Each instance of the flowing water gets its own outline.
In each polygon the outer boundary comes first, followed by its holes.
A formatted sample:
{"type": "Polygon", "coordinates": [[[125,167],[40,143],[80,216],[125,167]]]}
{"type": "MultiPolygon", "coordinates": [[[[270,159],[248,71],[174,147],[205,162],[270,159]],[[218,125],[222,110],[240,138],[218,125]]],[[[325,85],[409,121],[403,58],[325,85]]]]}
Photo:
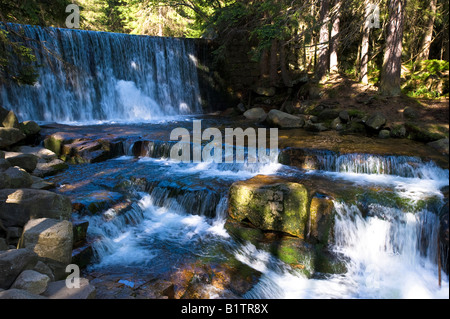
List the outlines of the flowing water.
{"type": "MultiPolygon", "coordinates": [[[[42,41],[59,59],[36,49],[40,73],[39,82],[33,86],[19,87],[12,84],[0,88],[0,100],[4,107],[13,109],[21,120],[31,119],[47,122],[76,122],[78,127],[70,129],[88,132],[92,135],[106,128],[125,139],[122,157],[95,164],[72,165],[68,170],[49,179],[60,185],[57,191],[76,200],[97,192],[106,192],[119,203],[127,205],[127,209],[120,211],[113,207],[106,207],[91,215],[74,214],[74,218],[87,219],[89,223],[88,236],[94,251],[94,259],[87,269],[87,274],[117,272],[125,277],[131,272],[143,278],[149,273],[157,277],[190,262],[217,262],[233,258],[262,275],[249,291],[237,297],[252,298],[449,298],[449,282],[446,274],[442,272],[442,282],[439,288],[437,258],[438,254],[437,235],[439,224],[437,213],[443,204],[442,188],[448,186],[449,170],[412,156],[385,156],[366,154],[338,154],[317,150],[314,155],[318,164],[315,170],[306,171],[276,163],[258,164],[177,163],[168,159],[169,143],[154,139],[147,143],[145,156],[135,157],[133,151],[150,130],[164,136],[164,124],[149,125],[148,121],[175,121],[174,126],[190,124],[192,119],[181,115],[201,113],[194,43],[188,40],[12,25],[10,27],[31,39],[42,41]],[[259,174],[288,176],[304,183],[320,183],[330,190],[348,188],[371,191],[369,198],[365,195],[347,202],[338,196],[334,199],[335,219],[333,237],[329,249],[347,266],[343,274],[314,273],[309,277],[249,242],[238,241],[226,229],[228,190],[233,182],[248,179],[259,174]],[[121,127],[100,125],[87,127],[86,123],[103,122],[147,123],[143,125],[129,124],[121,127]]],[[[210,126],[224,124],[219,119],[210,126]]]]}
{"type": "MultiPolygon", "coordinates": [[[[257,284],[241,297],[246,298],[449,298],[449,279],[443,271],[441,288],[438,284],[437,241],[439,222],[436,211],[441,207],[443,195],[440,190],[448,184],[448,170],[444,170],[429,162],[414,158],[415,165],[408,173],[411,177],[382,174],[384,168],[369,173],[342,172],[319,170],[306,172],[275,163],[254,167],[250,164],[218,164],[214,163],[188,164],[175,163],[167,159],[127,156],[96,165],[95,171],[108,171],[109,167],[120,167],[121,176],[132,176],[138,172],[141,177],[145,176],[153,186],[143,192],[139,189],[133,202],[133,208],[124,214],[116,216],[111,208],[98,216],[86,217],[90,222],[89,234],[98,239],[93,245],[97,261],[89,267],[89,271],[107,271],[111,269],[123,269],[144,275],[148,272],[162,274],[191,261],[232,258],[263,274],[257,284]],[[235,181],[248,179],[259,174],[286,176],[294,176],[300,180],[325,179],[330,185],[344,183],[364,188],[380,187],[408,200],[409,205],[397,207],[382,198],[368,204],[364,213],[358,202],[350,204],[339,200],[334,200],[335,212],[334,237],[329,249],[345,263],[347,271],[342,274],[318,274],[308,277],[264,250],[256,248],[251,242],[236,241],[225,229],[228,187],[235,181]],[[174,189],[182,190],[179,195],[173,196],[174,189]],[[429,201],[430,205],[421,205],[422,200],[429,201]],[[124,172],[123,166],[131,171],[124,172]]],[[[388,157],[390,162],[400,166],[407,159],[388,157]]],[[[82,168],[73,167],[73,173],[83,179],[82,168]]],[[[353,166],[356,171],[364,169],[365,164],[346,163],[353,166]]],[[[346,158],[350,161],[361,155],[354,154],[346,158]]],[[[101,180],[97,180],[97,184],[106,184],[101,180]]],[[[86,175],[93,174],[87,170],[86,175]]],[[[388,160],[379,157],[380,161],[388,160]]]]}
{"type": "Polygon", "coordinates": [[[132,36],[124,34],[84,31],[12,24],[7,24],[12,32],[17,32],[29,39],[26,44],[35,49],[39,74],[38,82],[33,86],[6,85],[0,88],[0,101],[4,107],[11,109],[23,120],[73,122],[125,121],[129,122],[159,119],[181,114],[197,113],[201,111],[197,71],[195,46],[192,40],[184,39],[141,36],[132,36]],[[40,46],[35,40],[41,41],[44,45],[40,46]]]}

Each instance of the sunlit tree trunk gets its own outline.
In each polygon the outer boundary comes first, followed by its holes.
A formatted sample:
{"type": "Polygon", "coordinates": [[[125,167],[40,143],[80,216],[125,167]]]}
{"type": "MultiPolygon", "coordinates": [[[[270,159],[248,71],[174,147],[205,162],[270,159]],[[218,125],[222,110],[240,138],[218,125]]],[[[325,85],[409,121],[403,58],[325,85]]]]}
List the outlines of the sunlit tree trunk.
{"type": "Polygon", "coordinates": [[[341,0],[338,0],[335,7],[335,15],[332,26],[331,33],[330,57],[330,72],[337,72],[338,70],[338,52],[337,54],[338,46],[339,30],[341,6],[341,0]]]}
{"type": "Polygon", "coordinates": [[[365,84],[368,84],[368,62],[369,46],[369,42],[370,30],[367,25],[366,23],[363,28],[363,36],[361,46],[361,55],[360,62],[361,60],[360,73],[360,81],[365,84]]]}
{"type": "Polygon", "coordinates": [[[401,92],[401,85],[400,81],[401,77],[402,40],[403,36],[404,16],[404,11],[406,0],[391,0],[389,4],[389,20],[387,25],[386,48],[385,48],[383,64],[380,76],[380,86],[379,90],[382,95],[391,96],[398,96],[401,92]]]}
{"type": "Polygon", "coordinates": [[[320,10],[319,19],[321,26],[319,36],[319,42],[317,50],[318,55],[316,69],[315,74],[316,72],[316,78],[320,81],[326,74],[328,69],[329,49],[329,30],[328,26],[329,4],[329,0],[321,0],[321,6],[320,10]]]}
{"type": "Polygon", "coordinates": [[[430,14],[429,15],[426,26],[425,34],[421,44],[419,56],[418,55],[417,60],[426,60],[429,58],[430,48],[432,40],[434,24],[435,20],[436,12],[436,0],[430,0],[429,7],[430,14]]]}

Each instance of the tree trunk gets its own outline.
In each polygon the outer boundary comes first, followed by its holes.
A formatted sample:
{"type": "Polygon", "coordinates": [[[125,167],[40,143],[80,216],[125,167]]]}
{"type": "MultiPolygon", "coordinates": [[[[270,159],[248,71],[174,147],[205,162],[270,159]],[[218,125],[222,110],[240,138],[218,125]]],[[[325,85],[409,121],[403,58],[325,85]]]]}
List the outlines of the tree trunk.
{"type": "Polygon", "coordinates": [[[369,51],[370,29],[370,23],[369,18],[372,13],[370,10],[370,4],[369,0],[366,0],[365,3],[366,12],[365,13],[363,29],[363,36],[361,46],[361,55],[360,59],[361,63],[360,68],[360,81],[364,84],[369,84],[368,77],[368,71],[369,51]]]}
{"type": "Polygon", "coordinates": [[[430,0],[429,8],[430,12],[429,17],[428,16],[424,37],[421,43],[420,52],[419,50],[419,55],[417,58],[418,61],[425,60],[429,59],[430,48],[432,40],[434,24],[435,20],[436,12],[436,0],[430,0]]]}
{"type": "Polygon", "coordinates": [[[321,26],[319,35],[318,54],[318,59],[316,67],[316,77],[320,82],[326,74],[328,69],[329,49],[329,31],[328,24],[329,4],[329,0],[321,0],[321,6],[320,10],[319,19],[321,26]]]}
{"type": "Polygon", "coordinates": [[[260,71],[261,79],[264,80],[268,79],[270,75],[269,55],[269,53],[267,49],[264,49],[261,55],[260,64],[260,71]]]}
{"type": "Polygon", "coordinates": [[[288,87],[292,87],[292,85],[288,71],[286,57],[285,50],[285,46],[280,40],[279,45],[280,59],[280,63],[281,75],[284,86],[288,87]]]}
{"type": "Polygon", "coordinates": [[[273,39],[272,42],[270,54],[270,82],[272,86],[277,86],[278,80],[278,51],[277,53],[278,45],[278,41],[275,39],[273,39]]]}
{"type": "Polygon", "coordinates": [[[338,72],[338,56],[337,52],[338,46],[339,31],[340,17],[341,0],[338,0],[336,4],[336,15],[333,21],[331,33],[330,57],[330,72],[338,72]]]}
{"type": "Polygon", "coordinates": [[[391,96],[396,96],[401,94],[401,85],[400,81],[401,77],[402,40],[403,36],[404,16],[404,11],[406,0],[391,0],[389,6],[389,21],[387,27],[386,46],[384,56],[383,64],[380,76],[380,86],[379,91],[382,95],[391,96]]]}
{"type": "Polygon", "coordinates": [[[361,46],[361,58],[360,77],[360,81],[365,84],[368,84],[368,62],[369,46],[369,42],[370,30],[365,24],[363,31],[363,36],[361,46]]]}

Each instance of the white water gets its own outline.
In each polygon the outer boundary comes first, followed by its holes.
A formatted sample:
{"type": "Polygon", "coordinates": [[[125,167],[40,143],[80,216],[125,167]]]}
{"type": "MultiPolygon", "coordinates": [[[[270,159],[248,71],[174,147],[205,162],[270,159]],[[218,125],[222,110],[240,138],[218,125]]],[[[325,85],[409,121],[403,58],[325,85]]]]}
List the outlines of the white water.
{"type": "Polygon", "coordinates": [[[335,230],[336,237],[333,250],[346,258],[347,273],[343,275],[332,275],[327,279],[308,279],[301,274],[278,265],[271,260],[267,253],[259,251],[250,244],[236,253],[238,259],[263,273],[263,278],[253,290],[247,293],[246,298],[290,298],[313,299],[355,298],[360,299],[449,299],[449,278],[442,272],[442,287],[438,286],[438,269],[436,263],[436,240],[432,241],[425,248],[426,254],[422,256],[418,247],[424,236],[437,239],[437,224],[435,215],[425,211],[415,215],[380,207],[384,214],[389,213],[390,221],[374,217],[362,218],[357,208],[336,202],[337,216],[335,230]]]}
{"type": "Polygon", "coordinates": [[[161,249],[161,243],[168,247],[172,247],[182,253],[187,252],[202,254],[201,252],[195,252],[194,248],[202,242],[225,239],[230,237],[224,228],[224,208],[227,204],[226,199],[222,199],[217,208],[217,219],[212,219],[197,215],[187,214],[182,207],[173,202],[170,208],[156,206],[153,197],[147,194],[142,194],[142,198],[133,209],[120,216],[114,216],[112,209],[106,212],[101,216],[88,217],[90,223],[89,230],[90,236],[99,238],[92,247],[100,261],[93,267],[122,266],[150,266],[156,256],[162,260],[167,252],[161,249]],[[104,222],[107,215],[110,221],[104,222]]]}
{"type": "Polygon", "coordinates": [[[367,154],[349,154],[337,155],[330,152],[322,151],[315,151],[315,156],[319,164],[319,170],[323,171],[332,172],[363,174],[386,175],[392,175],[411,178],[432,179],[440,179],[446,175],[448,180],[448,170],[444,170],[439,168],[432,162],[423,163],[421,159],[417,157],[405,156],[387,156],[367,154]]]}
{"type": "MultiPolygon", "coordinates": [[[[302,274],[273,259],[267,252],[257,250],[253,245],[249,244],[237,250],[235,254],[238,259],[255,269],[263,273],[262,280],[244,297],[251,298],[290,298],[313,299],[355,298],[360,299],[449,299],[449,278],[443,271],[441,287],[439,287],[437,259],[438,250],[437,241],[439,222],[436,214],[425,210],[413,213],[373,204],[368,207],[368,215],[364,218],[357,207],[339,202],[335,202],[336,217],[334,230],[335,238],[331,249],[344,260],[348,271],[342,275],[329,275],[327,279],[308,279],[302,274]]],[[[361,185],[375,185],[392,186],[395,193],[416,200],[425,199],[431,196],[442,196],[440,188],[449,184],[448,177],[448,170],[444,170],[431,163],[422,163],[418,160],[415,168],[410,170],[412,178],[380,174],[386,170],[363,170],[364,165],[348,164],[340,158],[341,165],[350,169],[343,169],[344,173],[316,171],[309,173],[328,176],[329,178],[350,180],[361,185]],[[367,173],[355,173],[362,170],[367,173]]],[[[397,167],[393,157],[392,164],[397,167]]]]}
{"type": "MultiPolygon", "coordinates": [[[[38,48],[34,49],[37,59],[39,77],[35,85],[18,86],[11,83],[0,88],[0,104],[16,113],[21,120],[50,121],[71,123],[76,122],[88,123],[115,122],[141,122],[162,119],[181,114],[201,113],[199,88],[196,63],[188,56],[196,56],[194,41],[184,39],[153,37],[89,31],[38,27],[26,25],[7,24],[13,31],[22,32],[28,38],[41,41],[52,54],[45,54],[38,48]]],[[[37,44],[31,41],[29,44],[34,48],[37,44]]]]}

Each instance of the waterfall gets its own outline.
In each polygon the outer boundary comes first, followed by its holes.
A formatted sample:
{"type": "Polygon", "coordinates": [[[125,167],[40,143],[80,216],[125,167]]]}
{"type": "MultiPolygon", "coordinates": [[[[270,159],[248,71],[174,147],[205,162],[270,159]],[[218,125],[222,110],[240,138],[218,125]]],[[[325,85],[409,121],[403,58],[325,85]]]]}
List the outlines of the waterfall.
{"type": "Polygon", "coordinates": [[[8,24],[8,28],[24,35],[27,39],[26,44],[34,49],[37,61],[39,75],[38,82],[33,85],[20,86],[10,83],[0,88],[0,105],[15,112],[21,120],[69,122],[104,121],[128,121],[139,122],[163,118],[180,114],[201,113],[200,92],[197,73],[195,43],[188,39],[141,36],[113,33],[53,28],[44,28],[36,26],[8,24]],[[36,43],[41,43],[46,49],[40,48],[36,43]]]}
{"type": "Polygon", "coordinates": [[[415,214],[403,212],[395,209],[374,205],[369,215],[364,218],[356,206],[343,203],[335,202],[336,218],[334,231],[335,237],[332,249],[346,260],[347,273],[340,275],[329,275],[324,279],[309,278],[279,265],[279,262],[272,260],[268,253],[256,249],[250,243],[236,252],[237,258],[253,268],[263,272],[263,276],[258,284],[243,297],[249,298],[275,298],[326,299],[330,298],[363,299],[447,298],[449,289],[448,276],[443,273],[442,287],[438,286],[437,247],[437,237],[439,224],[438,217],[434,214],[425,210],[415,214]]]}
{"type": "Polygon", "coordinates": [[[317,163],[317,169],[330,172],[352,173],[361,174],[374,174],[393,175],[411,178],[416,178],[435,179],[448,177],[448,170],[440,169],[434,162],[423,162],[420,158],[411,156],[398,156],[366,154],[355,153],[351,154],[337,154],[326,151],[319,151],[315,150],[313,153],[317,163]]]}

